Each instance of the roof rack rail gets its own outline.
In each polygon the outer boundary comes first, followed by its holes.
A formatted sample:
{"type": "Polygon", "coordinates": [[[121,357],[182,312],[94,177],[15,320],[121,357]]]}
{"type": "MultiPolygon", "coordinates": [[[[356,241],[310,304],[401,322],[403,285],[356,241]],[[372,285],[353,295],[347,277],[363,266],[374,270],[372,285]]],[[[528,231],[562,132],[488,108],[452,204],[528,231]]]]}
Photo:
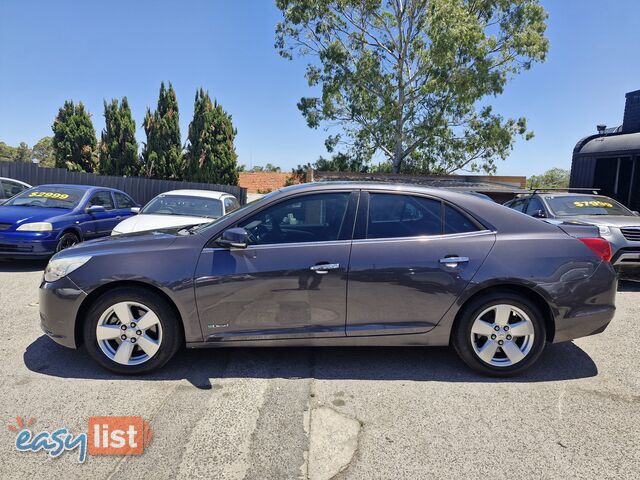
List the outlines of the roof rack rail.
{"type": "Polygon", "coordinates": [[[574,191],[579,192],[593,192],[591,193],[596,194],[602,189],[598,188],[582,188],[567,187],[563,188],[534,188],[532,195],[534,195],[539,192],[552,191],[563,191],[570,192],[574,191]]]}

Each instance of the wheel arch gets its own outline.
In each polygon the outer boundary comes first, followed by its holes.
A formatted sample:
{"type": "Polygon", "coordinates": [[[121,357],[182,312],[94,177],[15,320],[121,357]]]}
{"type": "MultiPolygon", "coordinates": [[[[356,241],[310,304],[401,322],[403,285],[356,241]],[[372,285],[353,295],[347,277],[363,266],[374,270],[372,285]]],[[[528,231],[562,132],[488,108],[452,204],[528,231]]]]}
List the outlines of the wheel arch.
{"type": "Polygon", "coordinates": [[[84,239],[81,229],[78,227],[70,225],[68,225],[62,228],[61,227],[61,231],[58,237],[59,240],[64,234],[69,233],[73,233],[77,235],[81,243],[84,239]]]}
{"type": "Polygon", "coordinates": [[[551,343],[555,335],[555,320],[552,309],[548,302],[543,295],[528,286],[512,283],[503,283],[487,286],[476,291],[465,299],[463,303],[456,313],[454,321],[452,325],[452,332],[455,331],[458,323],[466,311],[466,308],[475,300],[483,296],[499,292],[511,292],[523,296],[532,302],[539,308],[542,313],[546,331],[546,340],[551,343]]]}
{"type": "Polygon", "coordinates": [[[104,294],[114,289],[124,287],[134,287],[144,289],[159,295],[171,306],[182,329],[183,338],[185,338],[184,321],[177,306],[170,296],[156,286],[144,282],[132,280],[123,280],[108,283],[97,288],[89,293],[83,301],[77,311],[75,322],[75,328],[74,335],[77,348],[83,344],[83,331],[85,323],[84,320],[86,314],[96,300],[104,294]]]}

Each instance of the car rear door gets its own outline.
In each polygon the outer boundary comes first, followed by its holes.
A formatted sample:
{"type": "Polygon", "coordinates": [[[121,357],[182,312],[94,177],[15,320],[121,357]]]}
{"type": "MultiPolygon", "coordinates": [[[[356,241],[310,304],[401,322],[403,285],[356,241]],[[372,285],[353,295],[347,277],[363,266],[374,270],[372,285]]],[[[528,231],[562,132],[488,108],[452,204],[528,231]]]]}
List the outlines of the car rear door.
{"type": "Polygon", "coordinates": [[[495,235],[458,208],[436,198],[392,192],[362,192],[357,217],[356,231],[353,242],[348,277],[347,314],[347,335],[352,336],[417,333],[429,331],[437,324],[462,292],[483,262],[495,242],[495,235]]]}
{"type": "Polygon", "coordinates": [[[252,234],[252,241],[246,249],[228,249],[218,247],[214,238],[202,252],[196,270],[196,299],[200,319],[206,340],[211,341],[345,336],[347,273],[358,193],[347,190],[339,190],[298,195],[284,199],[240,220],[237,226],[244,228],[252,234]]]}

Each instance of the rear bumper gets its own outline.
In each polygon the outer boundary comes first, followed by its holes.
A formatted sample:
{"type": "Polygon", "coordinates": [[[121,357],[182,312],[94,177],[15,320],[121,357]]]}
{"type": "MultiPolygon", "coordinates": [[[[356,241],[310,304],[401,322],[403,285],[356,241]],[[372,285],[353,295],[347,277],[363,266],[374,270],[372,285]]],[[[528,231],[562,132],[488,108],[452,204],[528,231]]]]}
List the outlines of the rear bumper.
{"type": "Polygon", "coordinates": [[[561,296],[557,305],[565,305],[558,309],[564,314],[557,317],[555,323],[555,332],[553,343],[562,342],[603,332],[615,315],[615,298],[617,290],[617,279],[615,271],[608,262],[602,262],[591,276],[570,286],[561,296]]]}
{"type": "Polygon", "coordinates": [[[54,254],[56,249],[58,232],[13,232],[0,232],[0,257],[5,258],[46,258],[54,254]]]}
{"type": "Polygon", "coordinates": [[[83,300],[87,297],[86,293],[67,277],[63,278],[55,282],[42,282],[39,291],[40,325],[45,334],[59,344],[71,348],[78,348],[75,336],[77,313],[83,300]]]}

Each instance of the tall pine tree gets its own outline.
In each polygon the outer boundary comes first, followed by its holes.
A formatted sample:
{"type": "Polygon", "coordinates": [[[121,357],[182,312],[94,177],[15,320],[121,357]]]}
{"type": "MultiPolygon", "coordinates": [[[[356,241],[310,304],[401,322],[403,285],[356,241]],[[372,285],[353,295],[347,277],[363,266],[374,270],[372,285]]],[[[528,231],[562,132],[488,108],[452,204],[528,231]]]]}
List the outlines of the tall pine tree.
{"type": "Polygon", "coordinates": [[[104,102],[105,127],[101,134],[101,138],[99,162],[99,172],[104,175],[129,176],[136,176],[140,170],[138,155],[138,146],[135,137],[135,122],[132,117],[131,111],[126,97],[123,97],[121,104],[114,98],[110,103],[104,102]]]}
{"type": "Polygon", "coordinates": [[[90,172],[95,171],[95,164],[94,155],[97,144],[95,130],[89,115],[81,101],[77,105],[72,101],[65,101],[64,106],[60,108],[52,126],[54,135],[52,143],[55,157],[55,166],[73,171],[90,172]]]}
{"type": "Polygon", "coordinates": [[[189,126],[189,133],[187,151],[185,155],[186,161],[185,178],[190,181],[236,185],[238,181],[237,164],[237,156],[234,145],[234,139],[237,132],[233,126],[231,118],[217,102],[212,102],[208,93],[201,89],[196,93],[194,108],[194,117],[189,126]]]}
{"type": "Polygon", "coordinates": [[[180,135],[178,106],[175,92],[170,82],[167,89],[162,81],[160,90],[157,108],[153,113],[148,109],[145,116],[143,126],[148,140],[142,150],[143,174],[150,177],[168,179],[176,179],[181,180],[183,176],[183,155],[180,135]]]}

